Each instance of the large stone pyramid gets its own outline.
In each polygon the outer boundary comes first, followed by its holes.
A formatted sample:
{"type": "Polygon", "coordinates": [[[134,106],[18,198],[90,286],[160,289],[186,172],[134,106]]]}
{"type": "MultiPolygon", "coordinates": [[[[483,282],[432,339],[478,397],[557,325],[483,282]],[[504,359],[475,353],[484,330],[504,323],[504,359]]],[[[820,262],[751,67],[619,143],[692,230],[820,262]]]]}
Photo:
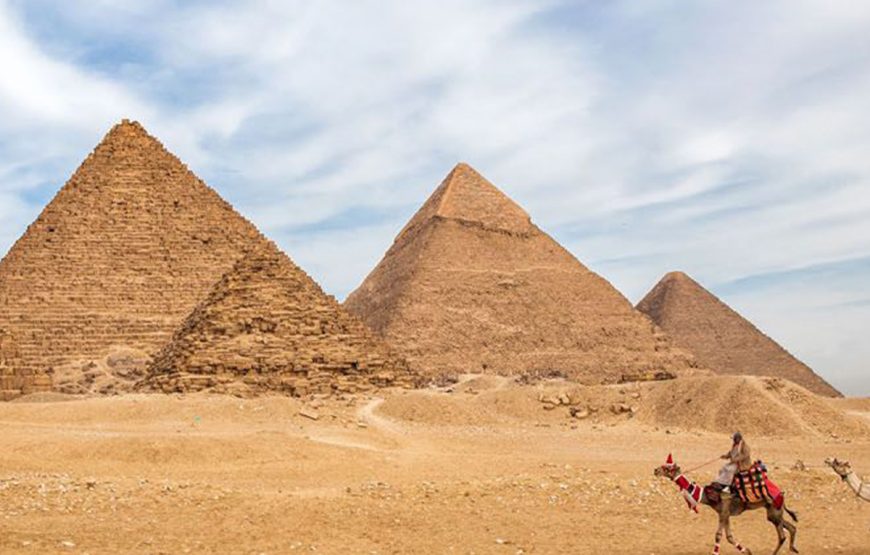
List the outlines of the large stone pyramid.
{"type": "MultiPolygon", "coordinates": [[[[19,354],[13,373],[23,378],[41,374],[53,377],[55,388],[73,392],[92,390],[96,375],[111,370],[104,362],[114,351],[135,352],[146,358],[166,342],[177,327],[215,283],[252,244],[262,240],[259,232],[138,124],[126,121],[114,126],[0,263],[0,325],[14,336],[19,354]]],[[[119,385],[111,380],[102,388],[106,393],[119,385]]]]}
{"type": "Polygon", "coordinates": [[[690,366],[690,356],[670,348],[667,338],[604,279],[587,269],[555,241],[533,225],[527,213],[469,166],[459,163],[403,229],[379,264],[345,302],[345,306],[407,356],[413,367],[430,376],[446,376],[467,372],[510,374],[561,374],[590,383],[613,382],[625,374],[636,375],[667,371],[678,373],[690,366]]]}
{"type": "Polygon", "coordinates": [[[413,385],[414,380],[405,362],[393,355],[382,341],[357,319],[346,312],[333,297],[326,295],[317,284],[271,243],[264,243],[248,252],[214,287],[205,301],[196,308],[151,365],[143,388],[167,392],[210,391],[246,395],[267,392],[281,392],[299,396],[311,393],[350,393],[369,389],[374,386],[413,385]]]}
{"type": "Polygon", "coordinates": [[[675,344],[692,352],[700,363],[715,372],[723,374],[747,374],[785,378],[819,394],[830,396],[842,396],[838,391],[753,325],[684,273],[673,272],[666,275],[644,298],[636,307],[647,314],[670,335],[675,344]]]}

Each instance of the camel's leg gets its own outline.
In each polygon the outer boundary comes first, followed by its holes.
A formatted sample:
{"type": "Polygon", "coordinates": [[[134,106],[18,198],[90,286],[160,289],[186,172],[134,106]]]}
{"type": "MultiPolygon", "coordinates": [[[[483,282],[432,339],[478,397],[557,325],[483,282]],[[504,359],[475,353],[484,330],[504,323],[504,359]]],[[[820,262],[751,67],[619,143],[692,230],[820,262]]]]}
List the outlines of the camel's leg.
{"type": "Polygon", "coordinates": [[[778,537],[778,543],[773,553],[775,555],[779,552],[786,539],[786,536],[783,528],[785,523],[784,515],[782,510],[775,509],[773,506],[767,506],[767,518],[775,527],[778,537]]]}
{"type": "Polygon", "coordinates": [[[783,519],[782,525],[788,530],[790,538],[789,539],[789,547],[791,552],[797,553],[799,552],[795,545],[796,535],[797,531],[795,525],[783,519]]]}
{"type": "Polygon", "coordinates": [[[726,537],[729,543],[733,545],[738,552],[743,553],[747,555],[752,555],[750,550],[742,545],[738,542],[736,542],[731,532],[730,525],[730,519],[725,522],[726,537]]]}
{"type": "Polygon", "coordinates": [[[725,512],[724,509],[720,509],[719,519],[719,523],[717,531],[715,537],[715,542],[713,550],[713,555],[720,555],[720,549],[721,541],[723,533],[727,527],[728,516],[725,512]]]}

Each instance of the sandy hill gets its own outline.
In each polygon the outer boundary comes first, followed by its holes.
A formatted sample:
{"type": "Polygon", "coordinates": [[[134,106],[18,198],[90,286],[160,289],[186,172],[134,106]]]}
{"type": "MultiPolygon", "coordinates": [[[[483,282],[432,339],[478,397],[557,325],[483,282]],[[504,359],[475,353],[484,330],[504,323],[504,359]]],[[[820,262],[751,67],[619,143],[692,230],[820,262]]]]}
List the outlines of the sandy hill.
{"type": "Polygon", "coordinates": [[[646,413],[640,416],[651,423],[727,433],[739,430],[752,435],[774,437],[781,436],[814,435],[822,437],[868,437],[870,429],[864,422],[829,404],[825,399],[785,379],[747,376],[718,376],[680,379],[664,384],[651,384],[646,393],[646,413]]]}
{"type": "Polygon", "coordinates": [[[701,364],[718,373],[759,375],[786,378],[814,392],[829,396],[840,396],[839,392],[761,331],[684,273],[674,272],[666,275],[646,296],[636,307],[645,313],[668,334],[677,345],[692,352],[701,364]]]}
{"type": "Polygon", "coordinates": [[[533,387],[504,383],[494,386],[476,379],[467,387],[454,387],[451,394],[424,392],[390,398],[382,405],[385,414],[398,419],[435,425],[470,426],[528,424],[609,426],[636,423],[673,432],[700,431],[728,434],[740,429],[748,438],[809,437],[827,439],[870,439],[870,427],[866,419],[832,405],[828,400],[784,379],[748,376],[692,376],[669,381],[616,385],[582,386],[564,381],[550,380],[533,387]]]}
{"type": "Polygon", "coordinates": [[[459,163],[402,230],[387,253],[361,286],[348,297],[345,306],[405,354],[413,366],[431,376],[476,372],[504,374],[557,373],[592,383],[617,380],[622,374],[660,370],[678,371],[689,368],[689,356],[670,347],[666,338],[609,283],[588,269],[531,222],[527,213],[472,168],[459,163]]]}
{"type": "Polygon", "coordinates": [[[271,243],[264,243],[251,250],[215,285],[206,299],[189,316],[170,342],[156,357],[143,387],[168,392],[206,390],[244,395],[266,392],[281,392],[299,396],[312,393],[356,392],[376,386],[411,385],[414,381],[404,361],[392,355],[380,339],[341,307],[334,298],[323,293],[319,286],[271,243]]]}
{"type": "Polygon", "coordinates": [[[0,263],[0,327],[8,328],[17,340],[20,358],[14,373],[23,377],[46,371],[54,376],[55,388],[75,392],[91,390],[95,376],[84,376],[117,349],[133,350],[145,358],[168,340],[174,330],[248,246],[262,239],[257,230],[135,122],[125,121],[114,126],[0,263]]]}

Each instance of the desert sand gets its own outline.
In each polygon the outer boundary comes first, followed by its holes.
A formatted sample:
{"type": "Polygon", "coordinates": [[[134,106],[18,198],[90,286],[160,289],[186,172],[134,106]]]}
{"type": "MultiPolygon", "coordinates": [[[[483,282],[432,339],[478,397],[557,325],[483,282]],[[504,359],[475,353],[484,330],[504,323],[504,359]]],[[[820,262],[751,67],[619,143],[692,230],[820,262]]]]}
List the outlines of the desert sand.
{"type": "MultiPolygon", "coordinates": [[[[383,390],[374,394],[325,399],[272,396],[244,399],[210,394],[71,397],[45,392],[0,405],[0,551],[31,553],[454,553],[691,554],[711,552],[717,517],[705,506],[699,515],[690,512],[672,484],[651,474],[671,451],[684,470],[700,464],[727,450],[728,413],[719,405],[732,396],[754,400],[740,407],[759,427],[744,430],[755,457],[764,459],[799,517],[798,545],[803,553],[867,554],[870,537],[870,504],[860,502],[822,461],[828,455],[849,459],[859,473],[870,471],[869,400],[824,400],[783,381],[728,377],[644,384],[585,387],[558,381],[522,385],[509,378],[477,375],[447,389],[383,390]]],[[[771,552],[776,533],[759,512],[734,519],[735,537],[758,554],[771,552]]],[[[694,480],[711,480],[718,462],[689,474],[694,480]]]]}

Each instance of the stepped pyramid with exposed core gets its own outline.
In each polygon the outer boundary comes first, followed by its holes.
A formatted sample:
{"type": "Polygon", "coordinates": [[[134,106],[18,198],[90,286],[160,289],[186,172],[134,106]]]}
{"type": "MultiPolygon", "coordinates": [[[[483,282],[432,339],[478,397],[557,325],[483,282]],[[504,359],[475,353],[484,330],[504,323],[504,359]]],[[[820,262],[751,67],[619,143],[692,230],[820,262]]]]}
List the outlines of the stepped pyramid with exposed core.
{"type": "Polygon", "coordinates": [[[700,364],[715,372],[723,374],[744,374],[785,378],[818,394],[829,396],[842,396],[838,391],[770,338],[683,272],[673,272],[666,275],[646,296],[636,307],[647,314],[671,337],[675,344],[692,352],[700,364]]]}
{"type": "Polygon", "coordinates": [[[111,393],[141,377],[149,356],[161,346],[219,278],[253,244],[263,240],[257,230],[136,123],[125,120],[110,131],[0,263],[0,325],[15,339],[17,355],[12,372],[19,382],[4,381],[4,385],[25,394],[33,384],[44,388],[46,377],[52,378],[56,389],[73,393],[93,391],[111,393]]]}
{"type": "Polygon", "coordinates": [[[429,376],[440,377],[479,372],[518,375],[560,374],[587,383],[613,382],[625,375],[650,375],[660,372],[690,372],[691,356],[671,347],[667,338],[609,283],[591,271],[532,223],[526,212],[469,166],[459,163],[402,230],[380,263],[346,301],[344,305],[407,357],[413,368],[429,376]]]}
{"type": "Polygon", "coordinates": [[[266,392],[278,392],[299,396],[315,393],[353,393],[386,386],[413,386],[415,381],[404,361],[396,356],[360,321],[346,312],[333,297],[326,295],[317,284],[271,243],[264,243],[251,250],[216,284],[205,301],[192,312],[167,346],[156,356],[143,387],[168,392],[208,391],[246,396],[266,392]]]}

